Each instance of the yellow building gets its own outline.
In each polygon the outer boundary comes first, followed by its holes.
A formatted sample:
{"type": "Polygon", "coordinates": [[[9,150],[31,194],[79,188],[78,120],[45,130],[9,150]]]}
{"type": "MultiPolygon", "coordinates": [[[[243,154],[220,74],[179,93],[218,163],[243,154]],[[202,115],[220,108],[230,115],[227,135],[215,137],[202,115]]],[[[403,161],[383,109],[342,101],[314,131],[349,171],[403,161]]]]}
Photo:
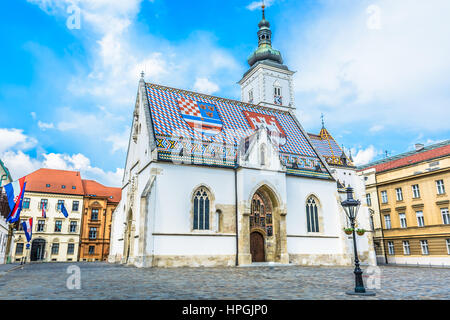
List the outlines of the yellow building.
{"type": "Polygon", "coordinates": [[[413,264],[445,266],[450,265],[450,223],[449,206],[450,198],[448,193],[450,189],[450,140],[426,147],[422,145],[415,145],[417,150],[372,163],[359,169],[359,174],[364,176],[366,184],[366,203],[373,212],[373,221],[375,229],[374,240],[379,262],[385,262],[391,264],[413,264]]]}

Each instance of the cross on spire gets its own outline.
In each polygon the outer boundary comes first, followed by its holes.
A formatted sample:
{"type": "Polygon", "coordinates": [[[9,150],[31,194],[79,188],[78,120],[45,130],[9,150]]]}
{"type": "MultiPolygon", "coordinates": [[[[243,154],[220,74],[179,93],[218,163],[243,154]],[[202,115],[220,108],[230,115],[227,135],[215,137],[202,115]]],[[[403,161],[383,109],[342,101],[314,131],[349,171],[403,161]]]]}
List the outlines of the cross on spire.
{"type": "Polygon", "coordinates": [[[324,114],[323,113],[321,114],[322,128],[325,128],[324,123],[324,114]]]}
{"type": "Polygon", "coordinates": [[[266,5],[265,7],[265,1],[263,0],[262,3],[261,7],[262,9],[262,18],[265,19],[265,9],[266,5]]]}

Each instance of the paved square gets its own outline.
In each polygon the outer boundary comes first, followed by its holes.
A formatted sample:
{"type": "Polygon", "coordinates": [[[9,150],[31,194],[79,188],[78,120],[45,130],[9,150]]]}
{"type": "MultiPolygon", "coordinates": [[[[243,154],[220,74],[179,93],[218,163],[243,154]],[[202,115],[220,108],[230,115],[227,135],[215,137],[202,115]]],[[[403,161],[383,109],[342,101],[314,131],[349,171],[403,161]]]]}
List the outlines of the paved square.
{"type": "MultiPolygon", "coordinates": [[[[380,266],[380,289],[376,289],[377,297],[360,297],[348,296],[344,293],[354,287],[353,267],[312,267],[290,266],[263,267],[199,268],[155,268],[141,269],[112,264],[79,262],[81,263],[50,263],[28,264],[23,267],[0,275],[0,299],[239,299],[288,299],[450,299],[450,269],[439,268],[400,267],[380,266]],[[81,289],[68,289],[66,283],[71,274],[67,273],[69,266],[78,266],[80,271],[81,289]]],[[[365,275],[365,283],[372,281],[365,275]]],[[[368,270],[364,265],[363,270],[368,270]]]]}

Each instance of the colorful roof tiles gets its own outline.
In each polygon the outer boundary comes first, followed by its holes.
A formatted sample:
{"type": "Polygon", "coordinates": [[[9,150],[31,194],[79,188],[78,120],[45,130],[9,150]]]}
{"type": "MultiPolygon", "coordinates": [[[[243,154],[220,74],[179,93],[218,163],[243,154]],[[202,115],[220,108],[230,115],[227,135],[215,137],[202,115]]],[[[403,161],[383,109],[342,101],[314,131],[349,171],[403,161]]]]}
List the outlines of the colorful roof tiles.
{"type": "Polygon", "coordinates": [[[323,126],[319,134],[319,135],[308,133],[309,137],[310,137],[312,142],[320,154],[324,157],[328,164],[333,165],[347,166],[351,166],[352,164],[338,144],[328,131],[323,126]]]}
{"type": "Polygon", "coordinates": [[[255,122],[258,125],[264,123],[274,135],[278,134],[283,136],[282,142],[279,146],[280,156],[287,167],[291,167],[295,162],[295,168],[302,169],[300,174],[330,179],[329,174],[319,158],[290,113],[269,108],[183,90],[147,83],[146,87],[152,123],[158,151],[158,155],[161,160],[175,160],[182,161],[195,156],[201,157],[200,164],[232,167],[236,165],[237,148],[242,139],[254,133],[255,122]],[[193,119],[191,114],[184,114],[180,111],[179,102],[189,100],[196,102],[199,106],[212,105],[211,116],[215,120],[220,119],[221,127],[217,134],[202,134],[202,130],[196,130],[192,125],[192,121],[202,121],[198,118],[193,119]]]}

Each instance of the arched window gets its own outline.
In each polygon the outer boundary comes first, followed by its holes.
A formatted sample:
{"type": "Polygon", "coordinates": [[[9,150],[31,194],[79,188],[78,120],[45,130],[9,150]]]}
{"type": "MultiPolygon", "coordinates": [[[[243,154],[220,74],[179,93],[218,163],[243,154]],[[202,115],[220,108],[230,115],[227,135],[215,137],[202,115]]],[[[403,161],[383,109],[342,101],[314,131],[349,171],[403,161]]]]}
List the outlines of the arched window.
{"type": "Polygon", "coordinates": [[[307,201],[306,207],[307,225],[307,231],[310,232],[319,232],[318,208],[315,197],[309,197],[307,201]]]}
{"type": "Polygon", "coordinates": [[[194,203],[193,222],[193,230],[209,230],[210,212],[210,200],[207,189],[201,186],[194,194],[194,200],[193,198],[194,203]]]}

